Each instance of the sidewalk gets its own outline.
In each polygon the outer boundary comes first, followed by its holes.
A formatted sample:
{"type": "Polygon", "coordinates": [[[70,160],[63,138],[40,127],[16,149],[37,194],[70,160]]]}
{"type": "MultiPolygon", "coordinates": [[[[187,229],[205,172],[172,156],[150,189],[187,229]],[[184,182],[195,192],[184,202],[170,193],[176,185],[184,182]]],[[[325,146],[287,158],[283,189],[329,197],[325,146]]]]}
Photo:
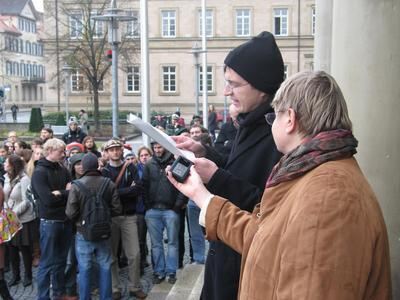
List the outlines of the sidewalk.
{"type": "MultiPolygon", "coordinates": [[[[38,268],[33,268],[33,284],[27,287],[23,287],[22,282],[17,285],[10,288],[10,292],[12,296],[15,300],[37,300],[37,282],[36,280],[38,268]]],[[[145,269],[145,274],[141,278],[141,283],[144,291],[147,293],[151,290],[152,286],[152,270],[150,266],[145,269]]],[[[123,300],[132,299],[136,298],[130,297],[127,289],[127,285],[128,273],[127,267],[123,268],[120,272],[121,284],[125,287],[123,291],[122,289],[123,300]]],[[[11,270],[10,272],[6,273],[6,281],[10,281],[12,274],[11,270]]],[[[97,300],[100,298],[97,296],[93,296],[92,299],[97,300]]],[[[21,278],[23,275],[23,270],[21,273],[21,278]]]]}

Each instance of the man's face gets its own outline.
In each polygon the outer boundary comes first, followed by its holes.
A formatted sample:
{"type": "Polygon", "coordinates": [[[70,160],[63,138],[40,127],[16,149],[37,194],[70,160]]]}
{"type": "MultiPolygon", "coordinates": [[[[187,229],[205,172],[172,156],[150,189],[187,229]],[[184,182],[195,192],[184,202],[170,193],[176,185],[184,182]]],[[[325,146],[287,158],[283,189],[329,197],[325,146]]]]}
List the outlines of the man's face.
{"type": "Polygon", "coordinates": [[[7,155],[7,150],[6,152],[5,148],[0,148],[0,157],[6,157],[7,155]]]}
{"type": "Polygon", "coordinates": [[[78,162],[74,165],[74,167],[75,173],[80,176],[81,176],[85,173],[83,171],[82,162],[80,161],[78,162]]]}
{"type": "Polygon", "coordinates": [[[45,130],[41,130],[40,137],[42,140],[46,140],[50,138],[51,138],[51,136],[49,132],[45,130]]]}
{"type": "Polygon", "coordinates": [[[78,126],[77,123],[73,123],[69,125],[70,130],[72,131],[76,131],[78,126]]]}
{"type": "Polygon", "coordinates": [[[258,90],[253,87],[231,68],[227,67],[225,73],[225,78],[226,84],[224,88],[224,95],[230,97],[233,105],[234,105],[239,113],[247,113],[252,111],[256,109],[261,103],[265,102],[265,93],[258,90]]]}
{"type": "Polygon", "coordinates": [[[198,136],[200,136],[202,133],[201,129],[198,127],[194,127],[190,129],[190,137],[193,137],[191,138],[198,136]]]}
{"type": "Polygon", "coordinates": [[[154,154],[158,157],[161,157],[163,154],[165,150],[164,149],[161,145],[157,144],[154,144],[153,147],[154,154]]]}
{"type": "Polygon", "coordinates": [[[60,147],[62,148],[50,149],[48,152],[48,157],[47,155],[46,159],[53,162],[60,162],[64,159],[65,155],[65,149],[64,147],[60,147]]]}
{"type": "Polygon", "coordinates": [[[15,132],[10,132],[8,136],[8,141],[12,142],[14,144],[17,140],[17,136],[15,132]]]}
{"type": "Polygon", "coordinates": [[[123,151],[122,147],[112,147],[107,150],[109,160],[116,161],[120,161],[122,156],[123,151]]]}
{"type": "Polygon", "coordinates": [[[147,162],[150,158],[151,157],[149,152],[147,150],[143,150],[143,152],[142,150],[139,156],[139,159],[142,164],[146,164],[147,162]]]}

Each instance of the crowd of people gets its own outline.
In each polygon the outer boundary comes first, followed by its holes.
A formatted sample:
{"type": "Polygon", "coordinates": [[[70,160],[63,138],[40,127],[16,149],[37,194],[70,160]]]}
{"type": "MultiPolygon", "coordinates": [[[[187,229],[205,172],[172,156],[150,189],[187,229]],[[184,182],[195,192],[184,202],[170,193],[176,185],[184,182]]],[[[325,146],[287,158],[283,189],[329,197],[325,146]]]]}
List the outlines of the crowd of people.
{"type": "MultiPolygon", "coordinates": [[[[222,127],[217,137],[214,126],[210,132],[201,125],[201,118],[195,116],[188,127],[178,112],[173,115],[169,124],[159,114],[151,124],[172,136],[179,148],[191,151],[196,155],[188,178],[180,183],[172,176],[170,167],[176,158],[156,141],[134,153],[119,138],[112,138],[98,151],[94,140],[72,119],[62,140],[51,137],[51,129],[44,128],[31,145],[21,141],[13,131],[0,149],[4,176],[0,204],[14,210],[24,226],[10,242],[0,245],[0,285],[2,298],[11,299],[4,278],[5,263],[10,262],[12,275],[11,285],[20,284],[19,252],[25,265],[22,285],[32,285],[32,266],[38,265],[38,299],[64,299],[73,298],[88,299],[97,288],[101,299],[121,299],[121,283],[118,276],[119,268],[128,266],[128,293],[139,300],[148,297],[140,285],[140,277],[146,267],[151,263],[154,285],[166,281],[173,285],[177,279],[177,269],[183,266],[185,221],[189,222],[190,256],[193,263],[205,265],[204,285],[200,296],[202,300],[314,299],[391,299],[390,258],[386,226],[376,197],[354,158],[358,142],[354,136],[344,97],[334,78],[325,72],[304,71],[284,80],[283,60],[273,35],[267,31],[262,33],[233,49],[224,60],[225,94],[232,102],[230,107],[231,121],[222,127]],[[26,198],[30,187],[37,201],[37,211],[26,198]],[[103,218],[89,217],[88,206],[96,202],[96,213],[103,218]],[[205,253],[205,236],[210,242],[207,257],[205,253]],[[145,240],[148,234],[150,241],[150,250],[145,240]]],[[[215,124],[215,109],[210,105],[210,123],[215,124]]]]}
{"type": "MultiPolygon", "coordinates": [[[[60,139],[54,138],[51,128],[43,128],[38,136],[29,143],[18,137],[15,131],[8,132],[8,137],[0,146],[0,158],[3,206],[13,210],[23,225],[21,230],[8,242],[0,245],[0,272],[1,296],[6,299],[12,299],[6,287],[21,284],[26,287],[32,284],[32,267],[37,267],[38,299],[78,299],[90,299],[92,292],[97,289],[101,299],[118,299],[122,296],[119,268],[128,267],[128,288],[130,295],[143,300],[147,295],[140,285],[140,278],[148,264],[148,256],[150,252],[154,284],[159,284],[165,279],[171,284],[175,284],[177,269],[183,266],[185,247],[185,221],[189,230],[191,263],[205,264],[205,241],[204,234],[198,222],[199,207],[178,191],[168,180],[164,171],[176,158],[156,142],[152,142],[150,148],[142,145],[136,154],[122,138],[112,138],[97,149],[97,142],[80,127],[76,118],[70,117],[67,131],[60,139]],[[98,192],[105,177],[110,180],[103,191],[111,217],[110,222],[111,230],[108,238],[100,241],[86,240],[83,233],[85,194],[98,192]],[[4,278],[4,268],[11,271],[11,279],[6,285],[4,278]],[[28,199],[30,191],[34,195],[35,203],[28,199]],[[24,275],[20,270],[20,256],[24,267],[24,275]],[[151,250],[147,245],[147,234],[150,238],[151,250]],[[168,249],[164,254],[164,243],[168,249]]],[[[195,120],[190,127],[181,126],[176,134],[185,135],[210,146],[214,144],[210,134],[201,124],[201,120],[195,120]]],[[[167,124],[158,128],[167,132],[167,124]]],[[[220,141],[223,146],[233,141],[220,141]]]]}

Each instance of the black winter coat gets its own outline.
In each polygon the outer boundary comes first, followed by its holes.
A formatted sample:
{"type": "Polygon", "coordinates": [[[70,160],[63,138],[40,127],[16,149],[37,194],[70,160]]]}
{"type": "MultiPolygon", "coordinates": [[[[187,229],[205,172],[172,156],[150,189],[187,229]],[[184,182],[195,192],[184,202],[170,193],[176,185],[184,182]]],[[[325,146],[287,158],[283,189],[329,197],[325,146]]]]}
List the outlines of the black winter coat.
{"type": "Polygon", "coordinates": [[[78,127],[76,131],[71,131],[68,127],[68,131],[63,134],[63,140],[66,145],[67,145],[73,142],[82,143],[84,138],[86,137],[86,134],[78,127]]]}
{"type": "MultiPolygon", "coordinates": [[[[228,199],[237,206],[250,212],[261,199],[267,179],[273,167],[282,156],[277,150],[272,135],[271,128],[266,122],[264,115],[268,112],[273,111],[269,103],[263,103],[255,110],[249,113],[238,115],[238,121],[240,126],[232,147],[232,151],[227,159],[218,158],[215,153],[209,147],[207,157],[217,161],[224,168],[219,168],[206,187],[213,193],[228,199]]],[[[241,256],[236,252],[221,242],[210,242],[209,252],[206,263],[204,284],[201,299],[208,300],[236,300],[237,296],[240,272],[241,256]]]]}
{"type": "Polygon", "coordinates": [[[65,208],[68,197],[68,191],[66,190],[66,186],[71,180],[69,172],[61,163],[56,162],[52,162],[44,158],[43,158],[38,161],[32,176],[31,184],[35,195],[38,199],[39,218],[42,218],[52,220],[66,220],[65,208]],[[56,190],[61,191],[61,196],[56,196],[51,193],[56,190]]]}
{"type": "Polygon", "coordinates": [[[145,165],[143,172],[143,182],[145,191],[144,202],[146,210],[153,208],[164,209],[171,209],[178,213],[187,202],[187,198],[174,187],[169,181],[166,175],[165,170],[166,167],[174,162],[174,156],[169,152],[165,152],[163,156],[159,158],[160,157],[153,156],[151,160],[145,165]]]}

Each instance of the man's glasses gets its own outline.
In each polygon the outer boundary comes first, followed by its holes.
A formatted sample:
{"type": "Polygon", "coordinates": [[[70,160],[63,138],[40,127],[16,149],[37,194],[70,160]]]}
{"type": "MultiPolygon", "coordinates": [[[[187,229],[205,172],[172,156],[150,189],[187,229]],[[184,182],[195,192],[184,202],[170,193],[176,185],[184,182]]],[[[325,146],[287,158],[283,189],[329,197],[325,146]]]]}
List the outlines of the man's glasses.
{"type": "Polygon", "coordinates": [[[242,84],[235,82],[233,82],[229,80],[225,80],[225,90],[226,88],[229,92],[233,92],[233,90],[244,86],[249,85],[249,83],[242,83],[242,84]]]}

